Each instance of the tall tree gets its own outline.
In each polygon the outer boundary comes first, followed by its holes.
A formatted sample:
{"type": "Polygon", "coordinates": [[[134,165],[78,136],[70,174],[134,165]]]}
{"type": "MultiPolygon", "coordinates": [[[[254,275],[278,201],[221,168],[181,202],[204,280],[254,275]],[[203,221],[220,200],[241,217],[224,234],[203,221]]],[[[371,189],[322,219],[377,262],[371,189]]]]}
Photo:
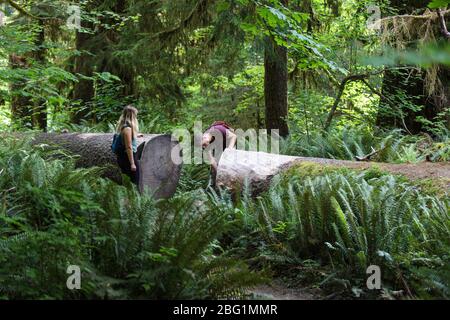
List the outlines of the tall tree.
{"type": "MultiPolygon", "coordinates": [[[[38,22],[39,30],[37,34],[35,44],[36,48],[31,54],[32,58],[34,62],[40,65],[44,65],[46,62],[45,34],[45,23],[43,19],[39,19],[38,22]]],[[[32,117],[33,127],[43,130],[47,130],[47,110],[46,101],[41,97],[37,97],[33,102],[33,113],[32,117]]]]}
{"type": "MultiPolygon", "coordinates": [[[[76,49],[78,53],[74,59],[73,66],[73,73],[79,76],[78,80],[74,85],[72,93],[72,99],[76,101],[80,102],[80,106],[73,111],[72,116],[72,121],[78,124],[87,117],[89,111],[86,105],[94,98],[94,84],[92,79],[94,71],[94,62],[95,58],[90,51],[92,48],[92,42],[93,34],[76,30],[76,49]]],[[[92,23],[83,21],[81,23],[82,28],[88,29],[92,29],[92,23]]]]}
{"type": "Polygon", "coordinates": [[[94,49],[97,57],[98,55],[98,69],[102,72],[108,72],[116,76],[121,79],[122,88],[121,93],[124,97],[135,93],[135,78],[136,74],[135,69],[126,59],[118,57],[114,53],[118,50],[121,39],[127,36],[124,32],[124,30],[118,30],[117,27],[110,28],[109,26],[118,24],[126,18],[128,8],[126,0],[117,0],[114,2],[108,1],[104,1],[100,9],[110,11],[114,13],[113,16],[102,18],[102,23],[98,28],[97,36],[95,40],[96,46],[94,49]],[[98,46],[99,42],[103,45],[98,46]]]}
{"type": "MultiPolygon", "coordinates": [[[[32,102],[30,97],[22,93],[26,85],[26,81],[24,77],[20,79],[16,79],[10,84],[11,98],[11,107],[12,123],[17,126],[25,128],[32,128],[32,102]]],[[[12,70],[25,69],[29,67],[27,60],[24,56],[20,55],[12,54],[9,57],[9,65],[12,70]]]]}
{"type": "MultiPolygon", "coordinates": [[[[266,129],[278,129],[281,136],[285,137],[289,135],[289,130],[287,122],[288,110],[288,53],[286,47],[278,45],[273,36],[267,36],[265,43],[265,53],[264,65],[265,69],[264,82],[265,108],[265,113],[266,129]]],[[[288,5],[288,0],[281,0],[282,4],[286,6],[288,5]]]]}

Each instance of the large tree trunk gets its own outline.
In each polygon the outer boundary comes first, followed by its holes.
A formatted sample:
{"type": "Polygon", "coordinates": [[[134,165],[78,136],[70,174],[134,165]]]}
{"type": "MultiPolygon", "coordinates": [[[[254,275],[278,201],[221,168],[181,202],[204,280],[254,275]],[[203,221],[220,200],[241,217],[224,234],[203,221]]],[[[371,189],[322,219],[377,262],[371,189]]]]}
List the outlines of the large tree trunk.
{"type": "MultiPolygon", "coordinates": [[[[90,52],[90,42],[92,38],[91,34],[79,32],[77,30],[76,37],[76,49],[81,53],[75,57],[73,72],[78,75],[82,75],[74,85],[72,93],[72,100],[79,101],[80,105],[77,109],[72,111],[72,122],[79,124],[82,120],[86,120],[89,113],[88,104],[94,97],[94,85],[93,80],[89,79],[93,76],[94,70],[94,59],[90,52]]],[[[83,25],[82,28],[90,28],[92,25],[83,25]]]]}
{"type": "Polygon", "coordinates": [[[232,149],[226,149],[222,155],[218,165],[217,180],[217,186],[237,191],[242,189],[246,184],[254,196],[266,190],[267,190],[273,177],[279,173],[295,165],[303,163],[314,163],[319,165],[337,167],[345,167],[353,169],[367,169],[375,165],[393,174],[401,174],[413,180],[430,179],[441,181],[443,186],[450,188],[450,163],[431,163],[427,162],[418,164],[397,164],[358,162],[340,160],[316,158],[297,157],[257,152],[232,149]]]}
{"type": "MultiPolygon", "coordinates": [[[[139,189],[142,193],[147,189],[154,194],[154,198],[166,198],[173,195],[176,189],[180,175],[181,165],[181,160],[171,158],[180,156],[180,147],[177,141],[172,141],[171,135],[147,135],[138,139],[140,159],[139,165],[140,171],[139,189]]],[[[104,177],[110,178],[117,182],[121,182],[121,171],[117,164],[115,155],[111,150],[111,145],[114,134],[80,134],[76,133],[66,134],[43,133],[36,135],[34,144],[46,144],[65,149],[73,154],[81,156],[77,159],[77,166],[82,167],[89,167],[98,166],[105,167],[104,177]]]]}
{"type": "MultiPolygon", "coordinates": [[[[13,125],[22,128],[32,128],[32,102],[30,97],[24,95],[22,92],[26,86],[26,79],[21,79],[15,81],[10,84],[11,100],[11,111],[12,121],[13,125]]],[[[9,64],[12,69],[25,69],[29,67],[26,57],[13,54],[9,56],[9,64]]]]}
{"type": "MultiPolygon", "coordinates": [[[[267,37],[265,47],[265,59],[264,63],[265,69],[264,85],[265,103],[265,115],[266,127],[268,130],[273,129],[278,129],[281,137],[288,137],[289,131],[287,123],[288,111],[288,59],[287,48],[278,45],[272,37],[267,37]]],[[[286,0],[282,0],[283,4],[287,5],[288,1],[286,0]]]]}
{"type": "MultiPolygon", "coordinates": [[[[120,90],[120,94],[125,97],[135,94],[135,70],[132,64],[131,64],[123,58],[117,57],[111,49],[120,44],[121,34],[118,30],[108,30],[100,29],[99,32],[103,34],[104,44],[96,46],[96,51],[99,50],[98,54],[104,58],[99,63],[99,69],[103,72],[108,72],[120,78],[121,80],[122,90],[120,90]]],[[[111,11],[119,15],[123,15],[126,14],[127,8],[126,0],[117,0],[113,6],[112,4],[111,11]]],[[[105,23],[110,24],[115,24],[114,20],[106,19],[105,23]]]]}
{"type": "MultiPolygon", "coordinates": [[[[33,123],[33,127],[45,131],[47,128],[47,114],[46,101],[43,99],[39,99],[34,101],[33,113],[32,117],[33,123]]],[[[46,57],[45,38],[45,27],[44,20],[39,20],[40,31],[38,32],[36,42],[36,50],[32,52],[31,56],[35,61],[41,65],[44,65],[46,61],[46,57]]]]}

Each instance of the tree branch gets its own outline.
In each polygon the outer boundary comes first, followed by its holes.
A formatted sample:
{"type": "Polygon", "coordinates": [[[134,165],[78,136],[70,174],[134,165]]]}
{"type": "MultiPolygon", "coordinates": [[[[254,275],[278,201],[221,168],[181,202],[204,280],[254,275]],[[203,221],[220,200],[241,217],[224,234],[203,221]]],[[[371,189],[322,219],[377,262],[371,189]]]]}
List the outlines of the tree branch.
{"type": "Polygon", "coordinates": [[[158,38],[165,36],[165,37],[169,36],[174,33],[187,26],[194,16],[195,12],[197,11],[200,6],[206,2],[206,0],[199,0],[194,7],[186,17],[176,26],[170,29],[159,32],[152,36],[152,38],[160,37],[158,38]]]}
{"type": "MultiPolygon", "coordinates": [[[[425,19],[435,19],[439,17],[433,12],[431,11],[427,11],[422,15],[415,15],[407,14],[403,15],[391,16],[386,17],[379,20],[381,23],[386,21],[388,22],[392,20],[399,19],[420,19],[418,20],[425,19]]],[[[450,10],[445,10],[440,13],[444,16],[448,14],[450,14],[450,10]]]]}
{"type": "Polygon", "coordinates": [[[333,118],[340,102],[343,94],[345,90],[346,86],[349,82],[360,81],[367,79],[368,77],[382,73],[385,70],[383,70],[372,73],[369,73],[352,75],[345,77],[342,81],[339,86],[338,93],[331,109],[329,113],[326,121],[324,126],[324,130],[327,131],[329,128],[331,124],[333,118]]]}
{"type": "Polygon", "coordinates": [[[355,157],[357,161],[369,161],[372,157],[380,152],[386,148],[384,147],[379,150],[375,150],[372,146],[372,152],[362,157],[358,156],[355,157]]]}
{"type": "MultiPolygon", "coordinates": [[[[371,91],[373,93],[383,98],[388,102],[391,107],[401,111],[399,107],[389,99],[380,92],[375,89],[367,80],[369,77],[380,74],[386,71],[385,69],[371,73],[359,74],[347,76],[347,77],[343,79],[339,86],[338,93],[331,109],[329,113],[326,121],[324,126],[324,130],[328,131],[331,125],[334,116],[341,100],[347,84],[350,82],[358,81],[362,81],[371,91]]],[[[403,115],[401,118],[402,124],[404,128],[410,135],[412,134],[407,127],[403,115]]],[[[394,69],[402,69],[400,68],[391,68],[394,69]]]]}
{"type": "Polygon", "coordinates": [[[5,3],[5,2],[15,9],[20,13],[26,16],[36,19],[38,19],[39,18],[35,16],[22,7],[14,1],[12,0],[1,0],[0,3],[5,3]]]}
{"type": "Polygon", "coordinates": [[[446,38],[450,40],[450,32],[448,31],[444,15],[441,9],[438,9],[437,11],[439,18],[440,28],[442,35],[446,38]]]}

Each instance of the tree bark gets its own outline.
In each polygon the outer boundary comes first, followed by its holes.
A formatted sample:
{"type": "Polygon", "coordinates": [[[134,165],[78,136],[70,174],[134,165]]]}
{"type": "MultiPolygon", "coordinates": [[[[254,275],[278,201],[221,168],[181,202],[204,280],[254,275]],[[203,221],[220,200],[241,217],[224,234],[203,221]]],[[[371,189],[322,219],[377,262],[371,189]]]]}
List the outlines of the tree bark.
{"type": "MultiPolygon", "coordinates": [[[[32,103],[31,98],[22,94],[22,90],[26,87],[26,79],[21,79],[17,80],[10,84],[11,100],[11,109],[12,121],[13,125],[21,128],[25,128],[32,129],[32,103]]],[[[9,62],[11,69],[25,69],[29,67],[29,65],[25,57],[13,54],[9,56],[9,62]]]]}
{"type": "Polygon", "coordinates": [[[450,40],[450,33],[448,30],[444,14],[443,14],[441,9],[438,9],[437,12],[439,17],[440,29],[442,36],[447,39],[450,40]]]}
{"type": "Polygon", "coordinates": [[[246,184],[253,195],[257,195],[269,188],[272,178],[281,172],[301,163],[313,163],[324,166],[339,167],[346,167],[352,169],[367,169],[375,165],[383,170],[391,173],[404,175],[412,180],[431,179],[442,182],[443,186],[450,190],[450,163],[432,163],[426,162],[418,164],[397,164],[357,162],[342,160],[315,158],[297,157],[257,152],[232,149],[226,149],[222,155],[218,165],[217,180],[217,186],[236,191],[242,190],[246,184]]]}
{"type": "MultiPolygon", "coordinates": [[[[92,100],[94,97],[94,85],[93,80],[89,79],[93,76],[94,70],[94,60],[92,56],[89,52],[92,35],[90,34],[77,31],[76,34],[76,48],[79,53],[75,58],[73,72],[80,77],[79,78],[78,82],[74,84],[72,95],[72,99],[80,102],[80,106],[72,112],[72,123],[80,124],[82,120],[86,120],[89,110],[87,106],[92,100]]],[[[89,28],[89,25],[83,25],[84,28],[89,28]]]]}
{"type": "MultiPolygon", "coordinates": [[[[288,57],[287,48],[277,44],[273,37],[267,37],[265,47],[265,57],[264,62],[265,72],[264,83],[265,105],[265,120],[267,129],[278,129],[281,137],[285,137],[289,135],[289,131],[287,122],[288,112],[288,57]]],[[[283,5],[287,5],[288,1],[286,0],[282,0],[283,5]]]]}
{"type": "MultiPolygon", "coordinates": [[[[33,102],[33,113],[32,117],[33,127],[45,131],[47,128],[47,114],[46,101],[43,99],[39,99],[33,102]]],[[[39,26],[41,29],[39,30],[35,44],[37,49],[31,54],[33,59],[39,64],[44,65],[46,61],[45,37],[45,27],[44,20],[38,20],[39,26]]]]}
{"type": "MultiPolygon", "coordinates": [[[[180,147],[178,142],[172,140],[170,135],[146,135],[142,138],[138,138],[138,142],[139,146],[138,151],[140,160],[139,164],[140,170],[139,190],[143,192],[147,189],[154,194],[154,198],[167,198],[171,196],[175,193],[180,175],[181,167],[181,160],[172,158],[172,153],[175,157],[180,154],[180,147]]],[[[34,144],[46,144],[58,148],[62,148],[75,155],[79,155],[76,164],[79,167],[95,167],[93,166],[106,167],[103,176],[120,183],[122,176],[115,155],[111,150],[111,145],[114,134],[81,134],[77,133],[65,134],[44,133],[36,135],[34,144]]]]}

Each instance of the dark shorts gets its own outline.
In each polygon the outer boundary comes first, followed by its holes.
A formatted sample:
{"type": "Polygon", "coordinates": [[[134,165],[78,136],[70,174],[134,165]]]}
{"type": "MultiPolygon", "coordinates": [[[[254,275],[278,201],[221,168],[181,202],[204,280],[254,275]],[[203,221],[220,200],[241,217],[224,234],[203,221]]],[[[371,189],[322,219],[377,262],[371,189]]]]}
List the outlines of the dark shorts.
{"type": "Polygon", "coordinates": [[[137,169],[135,172],[131,171],[131,166],[130,162],[126,153],[119,153],[117,156],[117,162],[123,174],[125,174],[130,177],[131,181],[135,184],[138,185],[139,181],[139,158],[138,153],[133,153],[134,161],[135,164],[137,169]]]}

